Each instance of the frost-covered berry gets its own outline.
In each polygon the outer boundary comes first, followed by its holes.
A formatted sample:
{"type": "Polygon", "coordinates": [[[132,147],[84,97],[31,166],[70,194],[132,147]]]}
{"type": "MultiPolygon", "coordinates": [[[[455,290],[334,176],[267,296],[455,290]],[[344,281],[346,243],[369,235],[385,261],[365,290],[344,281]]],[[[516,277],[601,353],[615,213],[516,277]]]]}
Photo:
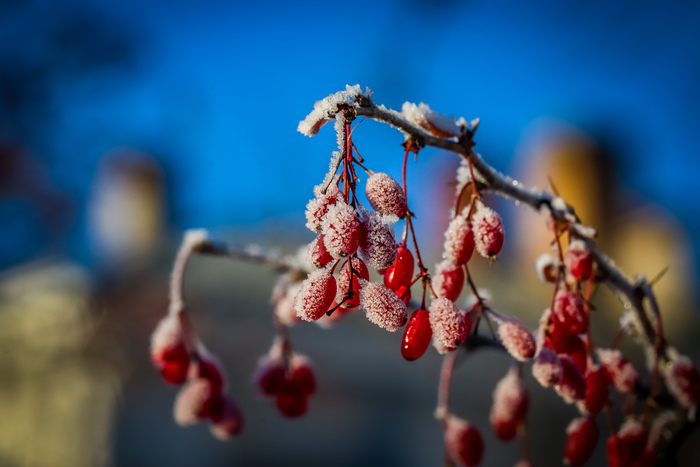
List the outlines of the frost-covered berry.
{"type": "Polygon", "coordinates": [[[429,307],[429,318],[431,327],[435,338],[441,342],[447,349],[454,350],[464,342],[471,328],[471,322],[468,316],[467,316],[455,306],[453,302],[446,298],[439,298],[432,301],[429,307]]]}
{"type": "Polygon", "coordinates": [[[565,262],[567,269],[576,281],[585,281],[589,279],[592,273],[593,267],[593,257],[583,241],[579,240],[573,240],[568,247],[565,256],[565,262]]]}
{"type": "Polygon", "coordinates": [[[204,378],[196,378],[190,380],[187,384],[182,387],[176,398],[173,412],[175,420],[179,425],[184,426],[195,424],[205,419],[215,417],[219,415],[222,407],[221,394],[220,390],[213,384],[211,380],[204,378]]]}
{"type": "Polygon", "coordinates": [[[335,259],[348,256],[354,254],[357,250],[359,245],[361,234],[360,222],[355,209],[347,204],[339,201],[334,205],[330,206],[322,221],[322,231],[324,235],[324,244],[328,253],[335,259]]]}
{"type": "Polygon", "coordinates": [[[579,334],[587,332],[589,323],[588,316],[584,309],[584,305],[583,300],[578,292],[564,290],[560,290],[556,294],[554,299],[552,319],[562,326],[564,331],[570,334],[579,334]]]}
{"type": "Polygon", "coordinates": [[[636,420],[627,420],[620,428],[617,435],[627,455],[631,461],[636,461],[641,455],[647,443],[648,434],[640,422],[636,420]]]}
{"type": "Polygon", "coordinates": [[[562,377],[555,387],[556,392],[563,398],[566,403],[572,403],[578,400],[585,399],[586,391],[586,382],[583,375],[573,360],[568,355],[559,355],[559,359],[562,366],[562,377]]]}
{"type": "MultiPolygon", "coordinates": [[[[577,335],[570,335],[563,338],[557,338],[551,339],[550,343],[553,349],[559,354],[569,355],[577,365],[583,374],[586,374],[588,354],[587,353],[586,346],[581,338],[577,335]]],[[[557,334],[556,330],[551,334],[556,336],[557,334]]]]}
{"type": "Polygon", "coordinates": [[[601,364],[610,382],[618,392],[622,394],[632,392],[639,380],[639,376],[637,371],[628,360],[624,358],[619,350],[605,349],[597,349],[597,353],[601,364]]]}
{"type": "Polygon", "coordinates": [[[501,341],[511,356],[520,361],[525,361],[530,359],[534,356],[536,349],[536,343],[533,336],[524,324],[515,318],[498,320],[498,334],[501,341]]]}
{"type": "Polygon", "coordinates": [[[241,433],[244,427],[244,417],[237,403],[229,395],[222,395],[221,400],[221,409],[220,413],[212,418],[212,424],[209,431],[217,438],[221,440],[227,440],[241,433]]]}
{"type": "Polygon", "coordinates": [[[459,296],[464,285],[465,277],[462,267],[454,264],[448,259],[446,259],[436,265],[432,281],[432,285],[438,297],[445,298],[451,301],[455,301],[459,296]]]}
{"type": "Polygon", "coordinates": [[[538,257],[535,263],[535,267],[538,277],[542,283],[555,283],[557,275],[557,268],[558,264],[556,260],[550,255],[545,253],[538,257]]]}
{"type": "Polygon", "coordinates": [[[367,267],[361,259],[354,257],[344,263],[336,279],[336,286],[335,302],[339,304],[342,308],[351,309],[357,308],[360,304],[360,292],[361,288],[360,279],[369,280],[369,272],[367,267]],[[353,267],[352,276],[352,298],[348,300],[344,300],[350,291],[350,276],[351,278],[350,263],[353,267]]]}
{"type": "Polygon", "coordinates": [[[599,431],[594,419],[587,417],[580,417],[571,421],[566,430],[567,438],[564,449],[564,463],[574,466],[580,466],[586,463],[590,458],[597,444],[599,436],[599,431]]]}
{"type": "Polygon", "coordinates": [[[393,227],[382,222],[380,216],[375,213],[369,213],[368,217],[363,218],[362,225],[363,228],[359,248],[359,253],[370,267],[378,270],[387,268],[396,261],[398,252],[394,234],[393,227]]]}
{"type": "Polygon", "coordinates": [[[320,232],[322,229],[322,225],[323,219],[327,212],[330,206],[335,205],[340,198],[341,194],[339,188],[335,183],[331,183],[325,194],[321,194],[319,186],[319,190],[315,190],[316,197],[307,203],[305,215],[307,220],[306,227],[315,232],[320,232]]]}
{"type": "Polygon", "coordinates": [[[367,180],[365,190],[366,196],[370,204],[375,211],[385,215],[394,215],[401,219],[406,214],[407,208],[407,203],[405,195],[400,185],[391,177],[385,173],[378,172],[371,175],[367,180]]]}
{"type": "Polygon", "coordinates": [[[457,265],[463,265],[467,263],[471,257],[475,246],[474,235],[471,224],[464,215],[457,215],[450,223],[445,234],[444,250],[447,258],[457,265]]]}
{"type": "Polygon", "coordinates": [[[482,437],[478,430],[465,420],[453,416],[447,418],[447,428],[445,432],[446,451],[452,460],[466,467],[474,467],[479,465],[483,456],[484,449],[484,445],[482,437]]]}
{"type": "Polygon", "coordinates": [[[499,253],[503,245],[504,239],[504,231],[501,219],[497,213],[480,202],[476,203],[476,210],[472,218],[472,228],[474,232],[475,247],[478,253],[486,258],[492,259],[499,253]]]}
{"type": "Polygon", "coordinates": [[[326,270],[317,270],[310,273],[307,278],[303,282],[300,290],[295,299],[295,303],[294,307],[299,318],[308,321],[315,321],[321,317],[329,308],[336,294],[336,282],[334,277],[326,270]]]}
{"type": "Polygon", "coordinates": [[[536,356],[533,363],[532,369],[532,373],[534,377],[543,387],[547,387],[555,385],[562,379],[563,373],[562,365],[556,353],[548,348],[542,348],[536,356]]]}
{"type": "Polygon", "coordinates": [[[178,316],[174,314],[170,314],[159,322],[151,337],[151,348],[150,353],[151,359],[155,366],[158,367],[164,380],[173,384],[182,384],[187,378],[188,371],[190,360],[188,351],[185,344],[181,326],[178,316]]]}
{"type": "Polygon", "coordinates": [[[577,405],[580,411],[588,415],[593,417],[599,413],[608,401],[608,381],[605,372],[601,367],[595,366],[592,363],[588,366],[590,367],[585,377],[586,381],[586,395],[585,400],[577,402],[577,405]]]}
{"type": "Polygon", "coordinates": [[[274,304],[274,310],[275,314],[281,323],[287,326],[292,326],[300,322],[302,320],[298,317],[294,307],[295,303],[295,298],[301,289],[302,283],[298,282],[299,283],[290,284],[286,290],[285,294],[274,304]]]}
{"type": "Polygon", "coordinates": [[[384,273],[384,285],[392,290],[396,291],[402,286],[409,286],[413,278],[414,264],[414,258],[410,250],[402,246],[397,246],[397,256],[395,262],[388,267],[384,273]]]}
{"type": "Polygon", "coordinates": [[[272,396],[278,392],[284,384],[286,371],[282,357],[281,352],[275,352],[274,348],[271,352],[259,359],[252,380],[255,387],[260,394],[267,396],[272,396]]]}
{"type": "Polygon", "coordinates": [[[507,441],[514,438],[517,433],[517,427],[523,423],[529,404],[529,395],[519,376],[517,368],[512,367],[503,379],[501,379],[496,386],[493,395],[493,405],[490,414],[490,421],[494,429],[496,436],[503,441],[507,441]]]}
{"type": "Polygon", "coordinates": [[[322,268],[328,265],[334,259],[329,252],[328,252],[324,243],[324,234],[320,234],[309,244],[308,255],[309,262],[318,268],[322,268]]]}
{"type": "Polygon", "coordinates": [[[628,455],[622,442],[618,436],[615,435],[608,438],[606,445],[606,454],[608,465],[608,467],[630,467],[632,462],[628,455]]]}
{"type": "Polygon", "coordinates": [[[424,309],[420,309],[413,312],[407,323],[402,340],[401,353],[404,359],[408,361],[413,361],[419,358],[424,354],[432,339],[432,331],[429,318],[429,311],[424,309]]]}
{"type": "Polygon", "coordinates": [[[301,389],[304,394],[308,396],[316,393],[316,380],[312,362],[307,356],[295,353],[291,358],[289,363],[290,369],[291,381],[301,389]]]}
{"type": "Polygon", "coordinates": [[[407,319],[406,305],[398,296],[394,291],[381,284],[364,281],[360,281],[362,286],[360,291],[361,303],[362,308],[365,310],[367,318],[373,323],[388,331],[393,332],[397,330],[404,325],[407,319]]]}
{"type": "Polygon", "coordinates": [[[678,356],[672,360],[672,367],[664,369],[664,374],[667,387],[669,391],[683,407],[690,408],[696,406],[700,400],[700,374],[688,357],[682,356],[678,356]]]}

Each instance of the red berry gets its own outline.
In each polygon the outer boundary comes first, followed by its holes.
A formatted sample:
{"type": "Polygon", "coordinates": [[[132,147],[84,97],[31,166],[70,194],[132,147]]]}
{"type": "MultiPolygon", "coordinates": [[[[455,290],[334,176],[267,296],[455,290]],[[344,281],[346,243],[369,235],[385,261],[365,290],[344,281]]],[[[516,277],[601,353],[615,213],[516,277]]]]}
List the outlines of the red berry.
{"type": "Polygon", "coordinates": [[[339,273],[336,281],[337,287],[334,299],[336,303],[341,303],[349,292],[350,278],[350,261],[354,270],[352,273],[352,286],[353,298],[341,304],[341,308],[357,308],[360,304],[360,293],[361,285],[359,279],[369,280],[369,272],[364,262],[360,259],[355,257],[345,262],[339,273]]]}
{"type": "Polygon", "coordinates": [[[588,314],[585,312],[583,300],[579,293],[572,291],[560,290],[555,295],[552,313],[552,320],[557,322],[568,334],[579,334],[587,332],[589,323],[588,314]]]}
{"type": "Polygon", "coordinates": [[[373,174],[366,180],[365,191],[368,200],[373,209],[378,212],[385,215],[394,215],[401,218],[406,214],[407,208],[407,203],[405,195],[400,185],[391,177],[385,173],[378,172],[373,174]]]}
{"type": "Polygon", "coordinates": [[[189,353],[185,345],[179,318],[176,314],[169,314],[159,322],[151,337],[151,345],[150,356],[152,361],[159,369],[165,381],[174,384],[181,384],[186,381],[189,367],[190,360],[189,353]]]}
{"type": "Polygon", "coordinates": [[[619,350],[605,349],[597,349],[597,353],[599,357],[602,366],[610,383],[614,386],[617,391],[621,393],[628,393],[634,390],[639,380],[639,376],[637,371],[628,360],[624,358],[619,350]]]}
{"type": "Polygon", "coordinates": [[[502,441],[509,441],[513,439],[517,434],[518,426],[523,422],[518,420],[506,420],[495,417],[492,415],[490,420],[494,430],[496,437],[502,441]]]}
{"type": "Polygon", "coordinates": [[[335,258],[345,257],[353,254],[358,250],[361,234],[360,222],[354,208],[340,201],[334,205],[330,206],[322,221],[322,231],[324,234],[324,244],[329,254],[335,258]]]}
{"type": "Polygon", "coordinates": [[[674,396],[683,407],[689,408],[697,405],[700,400],[700,372],[694,367],[692,361],[687,357],[681,356],[672,359],[672,368],[666,367],[664,372],[666,384],[670,393],[674,396]]]}
{"type": "Polygon", "coordinates": [[[222,395],[222,407],[220,413],[216,416],[212,417],[212,423],[210,430],[213,435],[219,439],[223,440],[227,440],[236,435],[240,434],[244,427],[244,419],[243,415],[235,401],[229,395],[222,395]]]}
{"type": "Polygon", "coordinates": [[[472,218],[472,223],[476,250],[484,257],[491,259],[495,257],[500,251],[504,242],[504,231],[501,219],[496,212],[487,207],[482,202],[477,202],[477,208],[472,218]]]}
{"type": "Polygon", "coordinates": [[[632,462],[623,443],[618,436],[612,436],[608,438],[606,445],[606,455],[608,463],[608,467],[632,467],[632,462]]]}
{"type": "Polygon", "coordinates": [[[287,384],[283,389],[276,394],[276,404],[282,415],[289,418],[299,417],[305,413],[308,407],[307,397],[302,388],[294,384],[287,384]]]}
{"type": "Polygon", "coordinates": [[[445,234],[445,240],[444,247],[446,255],[455,265],[463,265],[467,263],[471,257],[475,247],[474,236],[471,223],[463,215],[457,215],[450,223],[445,234]]]}
{"type": "Polygon", "coordinates": [[[324,234],[321,234],[309,244],[309,259],[311,263],[318,268],[322,268],[328,265],[333,259],[333,258],[327,250],[324,241],[324,234]]]}
{"type": "Polygon", "coordinates": [[[567,268],[576,281],[585,281],[589,279],[592,273],[593,267],[593,259],[591,254],[588,250],[583,242],[579,240],[574,240],[568,246],[565,257],[565,263],[567,268]]]}
{"type": "Polygon", "coordinates": [[[647,443],[648,434],[640,422],[635,420],[627,420],[621,427],[617,434],[618,437],[627,455],[631,461],[637,460],[642,454],[647,443]]]}
{"type": "Polygon", "coordinates": [[[504,346],[512,357],[520,361],[525,361],[530,359],[534,356],[536,349],[536,343],[534,338],[524,324],[515,318],[500,320],[498,324],[498,334],[504,346]]]}
{"type": "Polygon", "coordinates": [[[580,404],[580,408],[583,408],[588,415],[593,416],[600,412],[607,402],[608,400],[608,380],[604,370],[597,366],[595,369],[591,369],[586,375],[586,396],[584,401],[580,404]]]}
{"type": "Polygon", "coordinates": [[[410,250],[399,245],[398,249],[396,261],[386,269],[384,276],[384,285],[389,288],[395,291],[399,289],[403,285],[409,286],[413,278],[414,262],[413,256],[410,250]]]}
{"type": "Polygon", "coordinates": [[[290,360],[290,369],[291,375],[290,379],[291,383],[299,387],[306,396],[314,394],[316,390],[316,382],[312,364],[309,358],[302,355],[295,354],[290,360]]]}
{"type": "Polygon", "coordinates": [[[655,467],[657,459],[655,452],[651,449],[647,447],[643,452],[639,458],[634,462],[634,467],[655,467]]]}
{"type": "Polygon", "coordinates": [[[285,370],[284,363],[281,357],[267,355],[260,358],[253,378],[256,387],[260,393],[267,396],[271,396],[275,394],[281,389],[285,382],[285,370]]]}
{"type": "Polygon", "coordinates": [[[407,324],[403,337],[401,351],[403,358],[409,361],[413,361],[419,358],[424,354],[428,347],[432,338],[432,331],[429,319],[429,311],[424,309],[420,309],[413,312],[407,324]]]}
{"type": "Polygon", "coordinates": [[[581,338],[577,335],[571,335],[561,339],[559,339],[552,342],[554,350],[559,354],[569,355],[574,361],[584,375],[586,372],[588,355],[587,355],[586,346],[581,338]]]}
{"type": "Polygon", "coordinates": [[[595,422],[592,418],[582,417],[573,420],[566,429],[567,437],[564,449],[564,463],[576,466],[580,466],[586,463],[593,453],[597,444],[599,436],[599,431],[595,422]]]}
{"type": "Polygon", "coordinates": [[[562,377],[558,384],[555,385],[555,390],[567,403],[571,403],[577,400],[585,399],[586,391],[586,380],[576,364],[569,356],[563,354],[559,356],[559,360],[562,366],[562,377]]]}
{"type": "Polygon", "coordinates": [[[396,293],[382,284],[371,282],[364,282],[361,292],[361,305],[364,309],[366,313],[366,317],[373,323],[391,332],[396,331],[406,323],[407,317],[406,304],[400,299],[396,293]]]}
{"type": "Polygon", "coordinates": [[[302,287],[295,299],[295,303],[294,307],[299,317],[307,321],[315,321],[325,314],[328,310],[336,294],[336,279],[326,270],[317,270],[310,273],[307,278],[302,283],[302,287]]]}
{"type": "Polygon", "coordinates": [[[378,213],[370,212],[362,219],[359,251],[362,257],[369,265],[375,269],[383,269],[388,267],[395,262],[398,254],[396,241],[395,240],[393,226],[387,225],[382,217],[378,213]]]}
{"type": "Polygon", "coordinates": [[[174,406],[174,417],[177,423],[182,426],[192,425],[206,418],[213,418],[220,415],[222,407],[221,393],[210,380],[203,378],[196,378],[190,380],[180,391],[177,396],[174,406]]]}
{"type": "Polygon", "coordinates": [[[467,316],[455,306],[453,302],[445,298],[439,298],[432,301],[429,308],[429,317],[431,328],[435,337],[446,349],[451,350],[455,349],[464,342],[471,328],[471,322],[468,316],[467,316]]]}
{"type": "Polygon", "coordinates": [[[491,409],[490,418],[491,423],[498,438],[504,441],[508,441],[516,436],[518,426],[522,424],[525,418],[529,404],[529,395],[519,376],[518,369],[512,366],[506,376],[499,381],[494,390],[493,397],[494,401],[491,409]]]}
{"type": "Polygon", "coordinates": [[[458,298],[462,290],[465,280],[464,272],[461,266],[454,265],[450,260],[445,260],[436,265],[436,271],[432,281],[433,288],[439,297],[454,301],[458,298]]]}
{"type": "Polygon", "coordinates": [[[399,297],[407,306],[411,299],[411,289],[409,286],[403,285],[396,291],[396,293],[399,297]]]}
{"type": "Polygon", "coordinates": [[[478,430],[466,421],[450,415],[447,421],[447,428],[445,433],[446,449],[451,459],[467,467],[474,467],[478,465],[483,457],[484,447],[483,440],[478,430]]]}

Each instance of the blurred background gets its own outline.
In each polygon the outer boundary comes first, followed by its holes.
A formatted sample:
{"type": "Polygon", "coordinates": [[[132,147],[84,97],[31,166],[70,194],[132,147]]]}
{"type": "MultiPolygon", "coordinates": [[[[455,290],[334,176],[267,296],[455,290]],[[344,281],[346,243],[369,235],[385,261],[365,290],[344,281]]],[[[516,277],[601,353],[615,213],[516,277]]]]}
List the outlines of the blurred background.
{"type": "MultiPolygon", "coordinates": [[[[700,3],[636,1],[538,2],[425,0],[339,3],[173,1],[0,0],[0,466],[18,466],[365,465],[438,466],[442,459],[442,436],[433,414],[440,360],[434,351],[410,365],[399,356],[400,333],[387,334],[354,314],[329,331],[307,323],[291,330],[295,346],[315,361],[319,388],[307,414],[299,420],[283,420],[269,401],[257,397],[248,381],[258,359],[272,342],[270,292],[277,277],[269,268],[196,257],[188,271],[186,291],[197,332],[224,363],[248,422],[244,435],[226,444],[212,438],[205,427],[177,428],[170,412],[177,389],[163,383],[148,360],[149,334],[166,310],[168,273],[184,229],[205,226],[217,237],[239,245],[250,241],[289,253],[314,237],[304,226],[304,207],[324,175],[336,139],[330,127],[311,140],[295,131],[316,100],[356,82],[374,89],[376,101],[399,110],[403,101],[425,102],[443,114],[481,119],[476,148],[492,166],[542,190],[551,181],[586,223],[599,229],[599,244],[629,275],[667,273],[656,286],[670,342],[697,362],[699,203],[700,51],[700,3]]],[[[549,250],[549,238],[538,215],[500,200],[492,200],[506,224],[506,245],[495,264],[472,260],[475,282],[489,291],[493,307],[534,327],[552,292],[536,280],[534,258],[549,250]]],[[[427,148],[408,169],[409,201],[417,215],[418,237],[428,264],[438,261],[454,193],[455,156],[427,148]]],[[[492,388],[509,367],[505,356],[485,351],[467,359],[454,378],[453,411],[480,427],[488,449],[483,466],[514,465],[518,457],[517,443],[498,444],[487,422],[492,388]]],[[[526,371],[532,398],[529,422],[534,465],[560,465],[566,426],[577,411],[535,383],[526,371]]],[[[402,134],[368,120],[356,129],[354,139],[369,168],[399,177],[402,134]]],[[[623,307],[607,290],[596,293],[593,338],[604,346],[612,340],[623,307]]],[[[678,451],[678,465],[699,465],[696,433],[678,451]]],[[[644,360],[637,347],[625,340],[623,347],[641,368],[644,360]]],[[[602,465],[605,453],[600,445],[590,465],[602,465]]],[[[608,436],[601,417],[601,436],[608,436]]]]}

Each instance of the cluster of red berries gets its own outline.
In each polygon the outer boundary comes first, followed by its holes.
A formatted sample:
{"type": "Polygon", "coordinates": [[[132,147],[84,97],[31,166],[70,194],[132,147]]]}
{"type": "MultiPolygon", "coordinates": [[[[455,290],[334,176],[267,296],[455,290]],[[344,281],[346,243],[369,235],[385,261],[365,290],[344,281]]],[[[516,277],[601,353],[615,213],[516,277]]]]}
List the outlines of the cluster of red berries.
{"type": "Polygon", "coordinates": [[[174,419],[182,426],[187,426],[207,420],[211,421],[210,432],[219,439],[228,439],[240,433],[244,426],[244,418],[237,404],[225,391],[225,378],[217,358],[208,352],[204,346],[193,336],[194,348],[188,349],[179,313],[170,313],[160,322],[152,335],[151,344],[151,360],[160,370],[165,381],[172,384],[184,384],[177,396],[174,406],[174,419]]]}
{"type": "Polygon", "coordinates": [[[308,410],[308,397],[314,394],[316,389],[316,383],[314,371],[309,358],[303,355],[287,352],[286,356],[284,345],[282,341],[274,343],[268,354],[260,358],[253,380],[255,386],[261,395],[274,398],[277,407],[283,416],[291,418],[301,416],[308,410]]]}

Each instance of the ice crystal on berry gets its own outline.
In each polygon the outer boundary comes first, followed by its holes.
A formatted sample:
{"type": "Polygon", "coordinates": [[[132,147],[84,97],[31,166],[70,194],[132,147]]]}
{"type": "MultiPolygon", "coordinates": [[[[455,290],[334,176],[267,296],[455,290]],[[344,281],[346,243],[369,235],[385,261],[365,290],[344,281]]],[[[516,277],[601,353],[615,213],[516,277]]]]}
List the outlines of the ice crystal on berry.
{"type": "Polygon", "coordinates": [[[397,259],[397,247],[394,235],[393,227],[384,223],[382,218],[378,213],[370,212],[364,217],[362,222],[364,229],[360,242],[359,252],[368,265],[376,270],[388,268],[397,259]]]}
{"type": "Polygon", "coordinates": [[[401,218],[406,214],[407,207],[407,203],[405,195],[400,185],[391,177],[385,173],[378,172],[371,175],[366,182],[365,192],[368,200],[373,209],[382,214],[387,215],[394,215],[401,218]]]}
{"type": "Polygon", "coordinates": [[[388,331],[393,332],[397,330],[404,325],[407,320],[406,304],[400,299],[396,293],[382,284],[360,280],[361,288],[360,292],[361,302],[361,306],[365,310],[367,318],[373,323],[388,331]]]}
{"type": "Polygon", "coordinates": [[[555,352],[547,348],[542,348],[536,356],[533,363],[532,369],[532,373],[534,377],[543,387],[547,387],[555,385],[561,380],[563,373],[563,369],[559,358],[555,352]]]}
{"type": "Polygon", "coordinates": [[[179,425],[184,426],[195,424],[204,419],[216,416],[220,413],[221,405],[221,395],[220,391],[212,381],[206,378],[196,378],[190,380],[186,385],[182,387],[176,398],[173,412],[175,420],[179,425]]]}
{"type": "Polygon", "coordinates": [[[515,436],[518,425],[523,422],[529,405],[529,395],[519,376],[517,367],[512,367],[503,379],[499,381],[494,389],[493,398],[493,403],[490,415],[490,421],[500,439],[506,441],[511,439],[515,436]]]}
{"type": "Polygon", "coordinates": [[[536,349],[536,343],[534,337],[524,324],[515,318],[499,320],[498,327],[498,335],[507,351],[516,359],[520,361],[526,361],[534,356],[536,349]]]}
{"type": "Polygon", "coordinates": [[[555,387],[556,392],[563,398],[566,403],[572,403],[578,400],[585,399],[586,391],[586,382],[584,377],[580,370],[573,360],[568,355],[560,355],[559,358],[562,368],[562,377],[555,387]]]}
{"type": "Polygon", "coordinates": [[[666,384],[669,391],[678,401],[683,407],[690,408],[696,406],[700,398],[700,374],[688,357],[682,356],[678,356],[672,360],[672,366],[665,368],[664,373],[666,384]]]}
{"type": "Polygon", "coordinates": [[[633,391],[636,385],[639,380],[639,376],[637,371],[628,360],[624,358],[619,350],[605,349],[597,349],[597,353],[601,363],[611,384],[621,393],[628,393],[633,391]]]}
{"type": "Polygon", "coordinates": [[[592,273],[593,263],[593,257],[583,241],[579,240],[573,240],[568,246],[565,257],[565,262],[568,270],[574,278],[574,279],[583,281],[588,280],[592,273]]]}
{"type": "Polygon", "coordinates": [[[471,224],[464,215],[457,215],[450,223],[445,233],[444,251],[447,257],[456,265],[462,265],[467,263],[471,257],[475,246],[474,237],[471,224]]]}
{"type": "Polygon", "coordinates": [[[464,342],[471,327],[471,323],[468,317],[455,306],[453,302],[446,298],[439,298],[432,301],[429,307],[429,318],[434,337],[438,340],[448,349],[454,349],[464,342]]]}
{"type": "Polygon", "coordinates": [[[360,223],[355,209],[344,202],[339,202],[334,205],[330,206],[322,221],[322,231],[324,234],[324,244],[328,253],[335,258],[344,257],[355,253],[358,248],[361,234],[360,227],[360,223]]]}
{"type": "Polygon", "coordinates": [[[559,290],[555,296],[553,307],[553,320],[556,320],[568,334],[578,334],[585,333],[588,329],[588,315],[585,313],[583,300],[578,292],[563,290],[559,290]]]}
{"type": "Polygon", "coordinates": [[[188,351],[185,345],[181,326],[177,314],[169,314],[159,322],[151,337],[151,359],[155,365],[159,368],[164,379],[168,382],[174,384],[182,384],[186,379],[190,360],[188,351]]]}
{"type": "Polygon", "coordinates": [[[432,284],[435,291],[439,297],[454,301],[458,298],[462,290],[465,278],[464,272],[461,266],[457,266],[448,259],[446,259],[436,265],[432,284]]]}
{"type": "Polygon", "coordinates": [[[477,207],[472,219],[472,225],[476,250],[485,258],[492,258],[499,253],[503,245],[504,237],[504,230],[500,216],[490,208],[486,207],[483,203],[477,202],[477,207]]]}
{"type": "Polygon", "coordinates": [[[567,438],[564,449],[564,463],[574,466],[580,466],[586,463],[593,453],[597,444],[599,436],[599,430],[593,418],[583,417],[572,420],[566,429],[567,438]]]}
{"type": "Polygon", "coordinates": [[[307,278],[303,281],[300,289],[295,298],[294,308],[299,318],[308,321],[315,321],[321,317],[329,308],[336,294],[336,282],[334,277],[326,270],[318,270],[310,273],[307,278]]]}
{"type": "Polygon", "coordinates": [[[484,450],[484,445],[482,437],[478,430],[465,420],[450,415],[447,420],[447,427],[445,434],[446,450],[452,460],[461,464],[467,467],[474,467],[480,464],[484,450]]]}

